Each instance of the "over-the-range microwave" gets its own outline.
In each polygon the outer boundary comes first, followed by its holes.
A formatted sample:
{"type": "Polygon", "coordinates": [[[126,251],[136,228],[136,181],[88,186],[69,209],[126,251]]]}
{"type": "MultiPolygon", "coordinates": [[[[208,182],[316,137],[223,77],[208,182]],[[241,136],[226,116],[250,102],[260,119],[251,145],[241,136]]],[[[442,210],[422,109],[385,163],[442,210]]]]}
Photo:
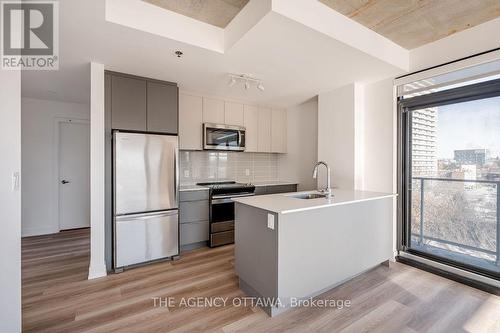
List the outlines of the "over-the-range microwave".
{"type": "Polygon", "coordinates": [[[245,128],[240,126],[227,125],[208,123],[203,123],[203,144],[205,150],[220,150],[243,151],[245,150],[245,128]]]}

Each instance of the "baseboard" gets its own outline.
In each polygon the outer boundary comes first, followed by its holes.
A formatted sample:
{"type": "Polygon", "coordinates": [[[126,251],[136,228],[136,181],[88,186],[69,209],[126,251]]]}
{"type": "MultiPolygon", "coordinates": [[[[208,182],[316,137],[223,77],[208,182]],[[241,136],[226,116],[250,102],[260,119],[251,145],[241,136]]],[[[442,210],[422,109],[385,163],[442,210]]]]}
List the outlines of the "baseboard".
{"type": "Polygon", "coordinates": [[[47,227],[42,227],[38,228],[30,228],[22,229],[22,237],[40,236],[43,235],[58,233],[59,232],[59,228],[47,227]]]}

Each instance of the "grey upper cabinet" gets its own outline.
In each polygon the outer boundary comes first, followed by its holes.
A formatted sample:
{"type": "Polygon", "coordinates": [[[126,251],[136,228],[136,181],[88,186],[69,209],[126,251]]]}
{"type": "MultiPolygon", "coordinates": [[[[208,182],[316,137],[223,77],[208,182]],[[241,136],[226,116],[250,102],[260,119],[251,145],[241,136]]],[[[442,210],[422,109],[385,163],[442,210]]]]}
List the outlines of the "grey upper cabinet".
{"type": "Polygon", "coordinates": [[[111,128],[116,129],[155,132],[174,134],[178,134],[178,86],[174,83],[161,81],[112,72],[108,72],[105,74],[111,78],[111,84],[106,86],[105,98],[111,101],[109,109],[111,114],[111,128]]]}
{"type": "Polygon", "coordinates": [[[147,82],[147,131],[160,132],[172,134],[178,134],[178,89],[176,85],[153,82],[147,82]]]}
{"type": "Polygon", "coordinates": [[[113,75],[111,82],[111,118],[112,128],[117,129],[146,131],[146,81],[134,78],[113,75]]]}

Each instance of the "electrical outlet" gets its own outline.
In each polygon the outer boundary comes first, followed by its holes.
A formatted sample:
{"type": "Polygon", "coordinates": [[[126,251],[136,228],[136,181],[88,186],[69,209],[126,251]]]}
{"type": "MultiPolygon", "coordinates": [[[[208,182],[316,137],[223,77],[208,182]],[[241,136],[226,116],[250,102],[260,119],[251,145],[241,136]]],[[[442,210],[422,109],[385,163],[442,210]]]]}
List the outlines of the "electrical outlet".
{"type": "Polygon", "coordinates": [[[274,230],[275,226],[275,222],[274,215],[272,214],[268,214],[267,217],[267,227],[272,230],[274,230]]]}
{"type": "Polygon", "coordinates": [[[245,169],[245,175],[248,176],[250,175],[250,170],[249,169],[245,169]]]}
{"type": "Polygon", "coordinates": [[[189,170],[184,170],[184,178],[189,178],[190,173],[189,170]]]}

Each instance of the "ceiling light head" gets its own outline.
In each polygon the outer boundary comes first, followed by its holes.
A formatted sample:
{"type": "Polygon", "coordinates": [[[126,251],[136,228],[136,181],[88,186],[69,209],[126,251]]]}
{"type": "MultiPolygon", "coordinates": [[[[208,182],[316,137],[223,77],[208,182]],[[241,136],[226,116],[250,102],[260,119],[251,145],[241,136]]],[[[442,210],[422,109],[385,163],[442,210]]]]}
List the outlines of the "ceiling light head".
{"type": "Polygon", "coordinates": [[[245,82],[245,88],[247,91],[250,87],[250,84],[248,80],[246,81],[245,82]]]}
{"type": "Polygon", "coordinates": [[[265,89],[262,83],[263,82],[259,82],[257,86],[258,89],[262,91],[266,90],[265,89]]]}

